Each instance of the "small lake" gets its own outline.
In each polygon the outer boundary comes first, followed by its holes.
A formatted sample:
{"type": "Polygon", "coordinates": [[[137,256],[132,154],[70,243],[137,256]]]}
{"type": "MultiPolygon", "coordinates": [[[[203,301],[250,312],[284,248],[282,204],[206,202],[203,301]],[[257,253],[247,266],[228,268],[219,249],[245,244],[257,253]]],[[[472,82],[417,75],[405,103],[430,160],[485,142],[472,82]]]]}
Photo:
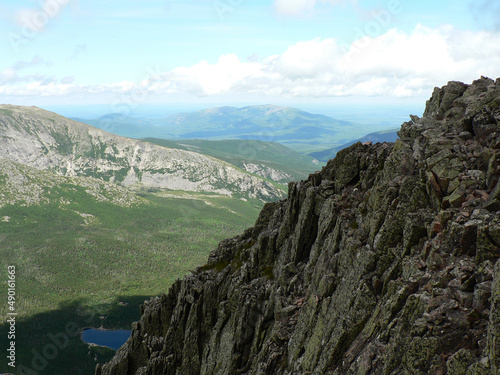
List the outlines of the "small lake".
{"type": "Polygon", "coordinates": [[[126,341],[131,335],[131,330],[106,330],[90,328],[88,329],[84,329],[81,335],[81,339],[86,343],[110,348],[114,350],[118,350],[126,341]]]}

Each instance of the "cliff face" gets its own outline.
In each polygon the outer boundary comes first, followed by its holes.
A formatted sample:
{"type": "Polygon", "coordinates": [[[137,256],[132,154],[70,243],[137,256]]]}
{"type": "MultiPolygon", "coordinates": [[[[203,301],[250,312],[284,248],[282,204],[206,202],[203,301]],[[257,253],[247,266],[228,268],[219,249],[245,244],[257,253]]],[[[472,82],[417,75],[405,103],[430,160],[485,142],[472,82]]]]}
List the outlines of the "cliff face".
{"type": "Polygon", "coordinates": [[[496,262],[500,254],[500,82],[482,78],[470,85],[454,82],[434,91],[422,118],[412,116],[412,121],[403,124],[396,144],[354,145],[342,151],[318,173],[309,176],[308,181],[290,183],[288,199],[265,205],[255,226],[238,237],[221,242],[205,266],[173,285],[167,294],[153,299],[144,305],[141,320],[133,325],[132,336],[109,363],[97,368],[96,375],[160,374],[500,374],[500,262],[496,262]]]}

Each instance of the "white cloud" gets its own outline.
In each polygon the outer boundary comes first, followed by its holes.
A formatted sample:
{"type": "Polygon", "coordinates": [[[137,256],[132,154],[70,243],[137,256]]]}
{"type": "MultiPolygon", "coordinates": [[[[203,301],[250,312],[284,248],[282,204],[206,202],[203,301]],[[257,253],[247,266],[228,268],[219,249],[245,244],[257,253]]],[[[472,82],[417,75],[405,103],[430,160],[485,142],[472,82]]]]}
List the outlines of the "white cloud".
{"type": "Polygon", "coordinates": [[[274,5],[276,12],[281,15],[288,16],[294,16],[306,14],[313,10],[315,6],[321,3],[326,3],[334,5],[349,3],[355,4],[358,0],[275,0],[274,5]]]}
{"type": "Polygon", "coordinates": [[[60,83],[63,84],[73,84],[75,79],[75,77],[73,76],[67,76],[69,77],[65,77],[60,80],[60,83]]]}
{"type": "Polygon", "coordinates": [[[373,38],[367,37],[353,43],[347,51],[334,39],[317,39],[300,42],[289,47],[283,54],[271,56],[259,62],[241,62],[236,55],[223,56],[216,64],[210,64],[204,61],[194,66],[175,69],[163,76],[176,91],[200,95],[253,93],[267,95],[304,97],[362,95],[376,95],[403,96],[428,95],[434,86],[444,84],[449,80],[473,81],[481,75],[500,76],[500,47],[492,42],[500,37],[500,33],[476,32],[463,32],[448,26],[436,29],[427,28],[419,25],[409,34],[393,29],[380,36],[373,38]]]}
{"type": "MultiPolygon", "coordinates": [[[[199,96],[222,94],[230,92],[242,92],[241,87],[247,81],[258,85],[259,78],[269,78],[265,71],[265,65],[255,62],[243,62],[234,54],[221,56],[218,62],[213,64],[203,61],[191,67],[184,67],[175,69],[171,72],[162,75],[162,79],[171,87],[180,92],[185,92],[199,96]]],[[[160,89],[166,83],[159,83],[160,89]]]]}
{"type": "Polygon", "coordinates": [[[273,68],[280,71],[280,73],[290,78],[309,78],[317,76],[317,73],[328,72],[333,62],[340,57],[336,41],[332,39],[319,40],[321,39],[315,39],[311,41],[300,42],[290,47],[280,56],[273,60],[273,68]]]}
{"type": "MultiPolygon", "coordinates": [[[[112,101],[135,101],[156,96],[204,96],[223,95],[231,97],[251,95],[277,97],[387,96],[398,97],[428,96],[434,87],[443,85],[450,80],[470,82],[484,75],[493,78],[500,77],[500,46],[496,41],[500,40],[500,32],[462,31],[449,26],[430,28],[418,25],[410,34],[393,28],[380,36],[363,38],[346,47],[334,39],[315,39],[294,44],[283,53],[262,59],[254,58],[250,61],[241,60],[236,54],[223,55],[215,62],[201,61],[193,66],[179,67],[169,71],[155,74],[139,83],[128,81],[104,85],[80,86],[71,79],[56,80],[51,77],[19,76],[18,70],[12,67],[0,72],[0,95],[69,95],[102,94],[112,101]]],[[[33,64],[41,64],[40,60],[34,59],[33,64]]]]}
{"type": "Polygon", "coordinates": [[[235,54],[231,54],[221,56],[216,64],[210,64],[205,60],[191,67],[183,67],[177,68],[161,77],[167,82],[173,82],[177,87],[182,88],[183,83],[187,92],[199,95],[212,95],[230,91],[240,82],[252,77],[258,78],[261,73],[261,65],[257,63],[247,62],[241,62],[235,54]]]}
{"type": "Polygon", "coordinates": [[[38,74],[32,75],[28,75],[22,76],[19,74],[22,70],[45,65],[46,66],[53,64],[47,61],[40,57],[41,56],[35,55],[31,61],[17,61],[10,67],[5,68],[4,70],[0,72],[0,84],[16,84],[22,82],[35,81],[41,79],[46,79],[45,77],[38,74]]]}
{"type": "Polygon", "coordinates": [[[311,10],[315,5],[317,0],[276,0],[274,5],[277,13],[284,15],[297,15],[311,10]]]}
{"type": "Polygon", "coordinates": [[[23,8],[14,14],[14,19],[20,27],[27,28],[38,31],[43,31],[50,20],[58,15],[63,7],[65,7],[70,0],[43,0],[38,2],[37,6],[29,8],[23,8]]]}
{"type": "Polygon", "coordinates": [[[87,45],[85,44],[81,44],[83,45],[77,45],[73,51],[68,59],[68,60],[73,61],[77,61],[80,55],[87,53],[87,45]]]}
{"type": "Polygon", "coordinates": [[[427,96],[434,86],[444,84],[449,80],[459,80],[470,82],[482,75],[494,77],[500,76],[500,45],[493,42],[500,39],[500,33],[461,31],[449,26],[430,28],[419,25],[410,33],[405,33],[393,28],[384,34],[373,38],[367,37],[354,42],[346,49],[334,39],[318,39],[303,41],[289,47],[283,54],[271,56],[259,62],[241,62],[236,55],[223,55],[215,65],[204,61],[194,66],[175,69],[163,76],[176,91],[200,95],[254,93],[264,95],[293,96],[304,97],[362,95],[427,96]]]}

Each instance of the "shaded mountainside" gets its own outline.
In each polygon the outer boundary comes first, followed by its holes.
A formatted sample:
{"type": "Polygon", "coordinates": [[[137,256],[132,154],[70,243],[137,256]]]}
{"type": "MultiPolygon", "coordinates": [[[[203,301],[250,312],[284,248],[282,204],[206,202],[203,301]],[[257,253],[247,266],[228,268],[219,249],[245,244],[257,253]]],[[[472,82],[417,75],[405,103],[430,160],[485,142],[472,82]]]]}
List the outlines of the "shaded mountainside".
{"type": "Polygon", "coordinates": [[[43,170],[49,170],[65,176],[80,176],[93,177],[129,187],[209,192],[230,196],[267,201],[282,197],[283,193],[273,182],[246,172],[224,161],[194,152],[157,146],[147,142],[121,137],[38,108],[0,105],[0,157],[43,170]]]}
{"type": "Polygon", "coordinates": [[[172,286],[168,293],[144,304],[140,322],[134,323],[131,337],[110,362],[97,368],[96,375],[155,374],[464,374],[500,374],[500,263],[496,262],[500,254],[500,82],[482,78],[469,86],[455,81],[434,92],[421,119],[414,117],[402,126],[396,144],[354,145],[340,152],[318,173],[310,175],[308,180],[290,183],[288,199],[264,206],[254,227],[237,237],[223,241],[210,255],[208,263],[172,286]]]}

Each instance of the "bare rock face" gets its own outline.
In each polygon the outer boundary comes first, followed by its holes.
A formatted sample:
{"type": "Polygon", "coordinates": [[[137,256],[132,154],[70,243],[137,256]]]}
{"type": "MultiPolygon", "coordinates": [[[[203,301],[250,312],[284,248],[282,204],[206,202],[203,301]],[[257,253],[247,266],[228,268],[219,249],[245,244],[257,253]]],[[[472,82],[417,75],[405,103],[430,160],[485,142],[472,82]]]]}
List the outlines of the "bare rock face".
{"type": "Polygon", "coordinates": [[[120,137],[35,107],[23,107],[7,105],[0,105],[0,159],[6,159],[42,170],[49,170],[58,174],[71,177],[78,176],[92,177],[129,187],[210,192],[249,199],[258,199],[264,201],[276,200],[283,196],[283,192],[271,182],[245,172],[224,161],[194,152],[167,148],[129,138],[120,137]]]}
{"type": "Polygon", "coordinates": [[[354,145],[342,151],[318,173],[310,175],[308,180],[290,183],[288,199],[265,205],[255,226],[236,238],[225,240],[211,254],[207,264],[171,287],[168,293],[145,303],[140,321],[134,324],[132,336],[109,363],[97,366],[96,375],[158,374],[412,374],[500,374],[500,243],[500,82],[482,78],[470,85],[454,82],[434,91],[422,118],[412,115],[412,121],[403,124],[396,144],[354,145]]]}

